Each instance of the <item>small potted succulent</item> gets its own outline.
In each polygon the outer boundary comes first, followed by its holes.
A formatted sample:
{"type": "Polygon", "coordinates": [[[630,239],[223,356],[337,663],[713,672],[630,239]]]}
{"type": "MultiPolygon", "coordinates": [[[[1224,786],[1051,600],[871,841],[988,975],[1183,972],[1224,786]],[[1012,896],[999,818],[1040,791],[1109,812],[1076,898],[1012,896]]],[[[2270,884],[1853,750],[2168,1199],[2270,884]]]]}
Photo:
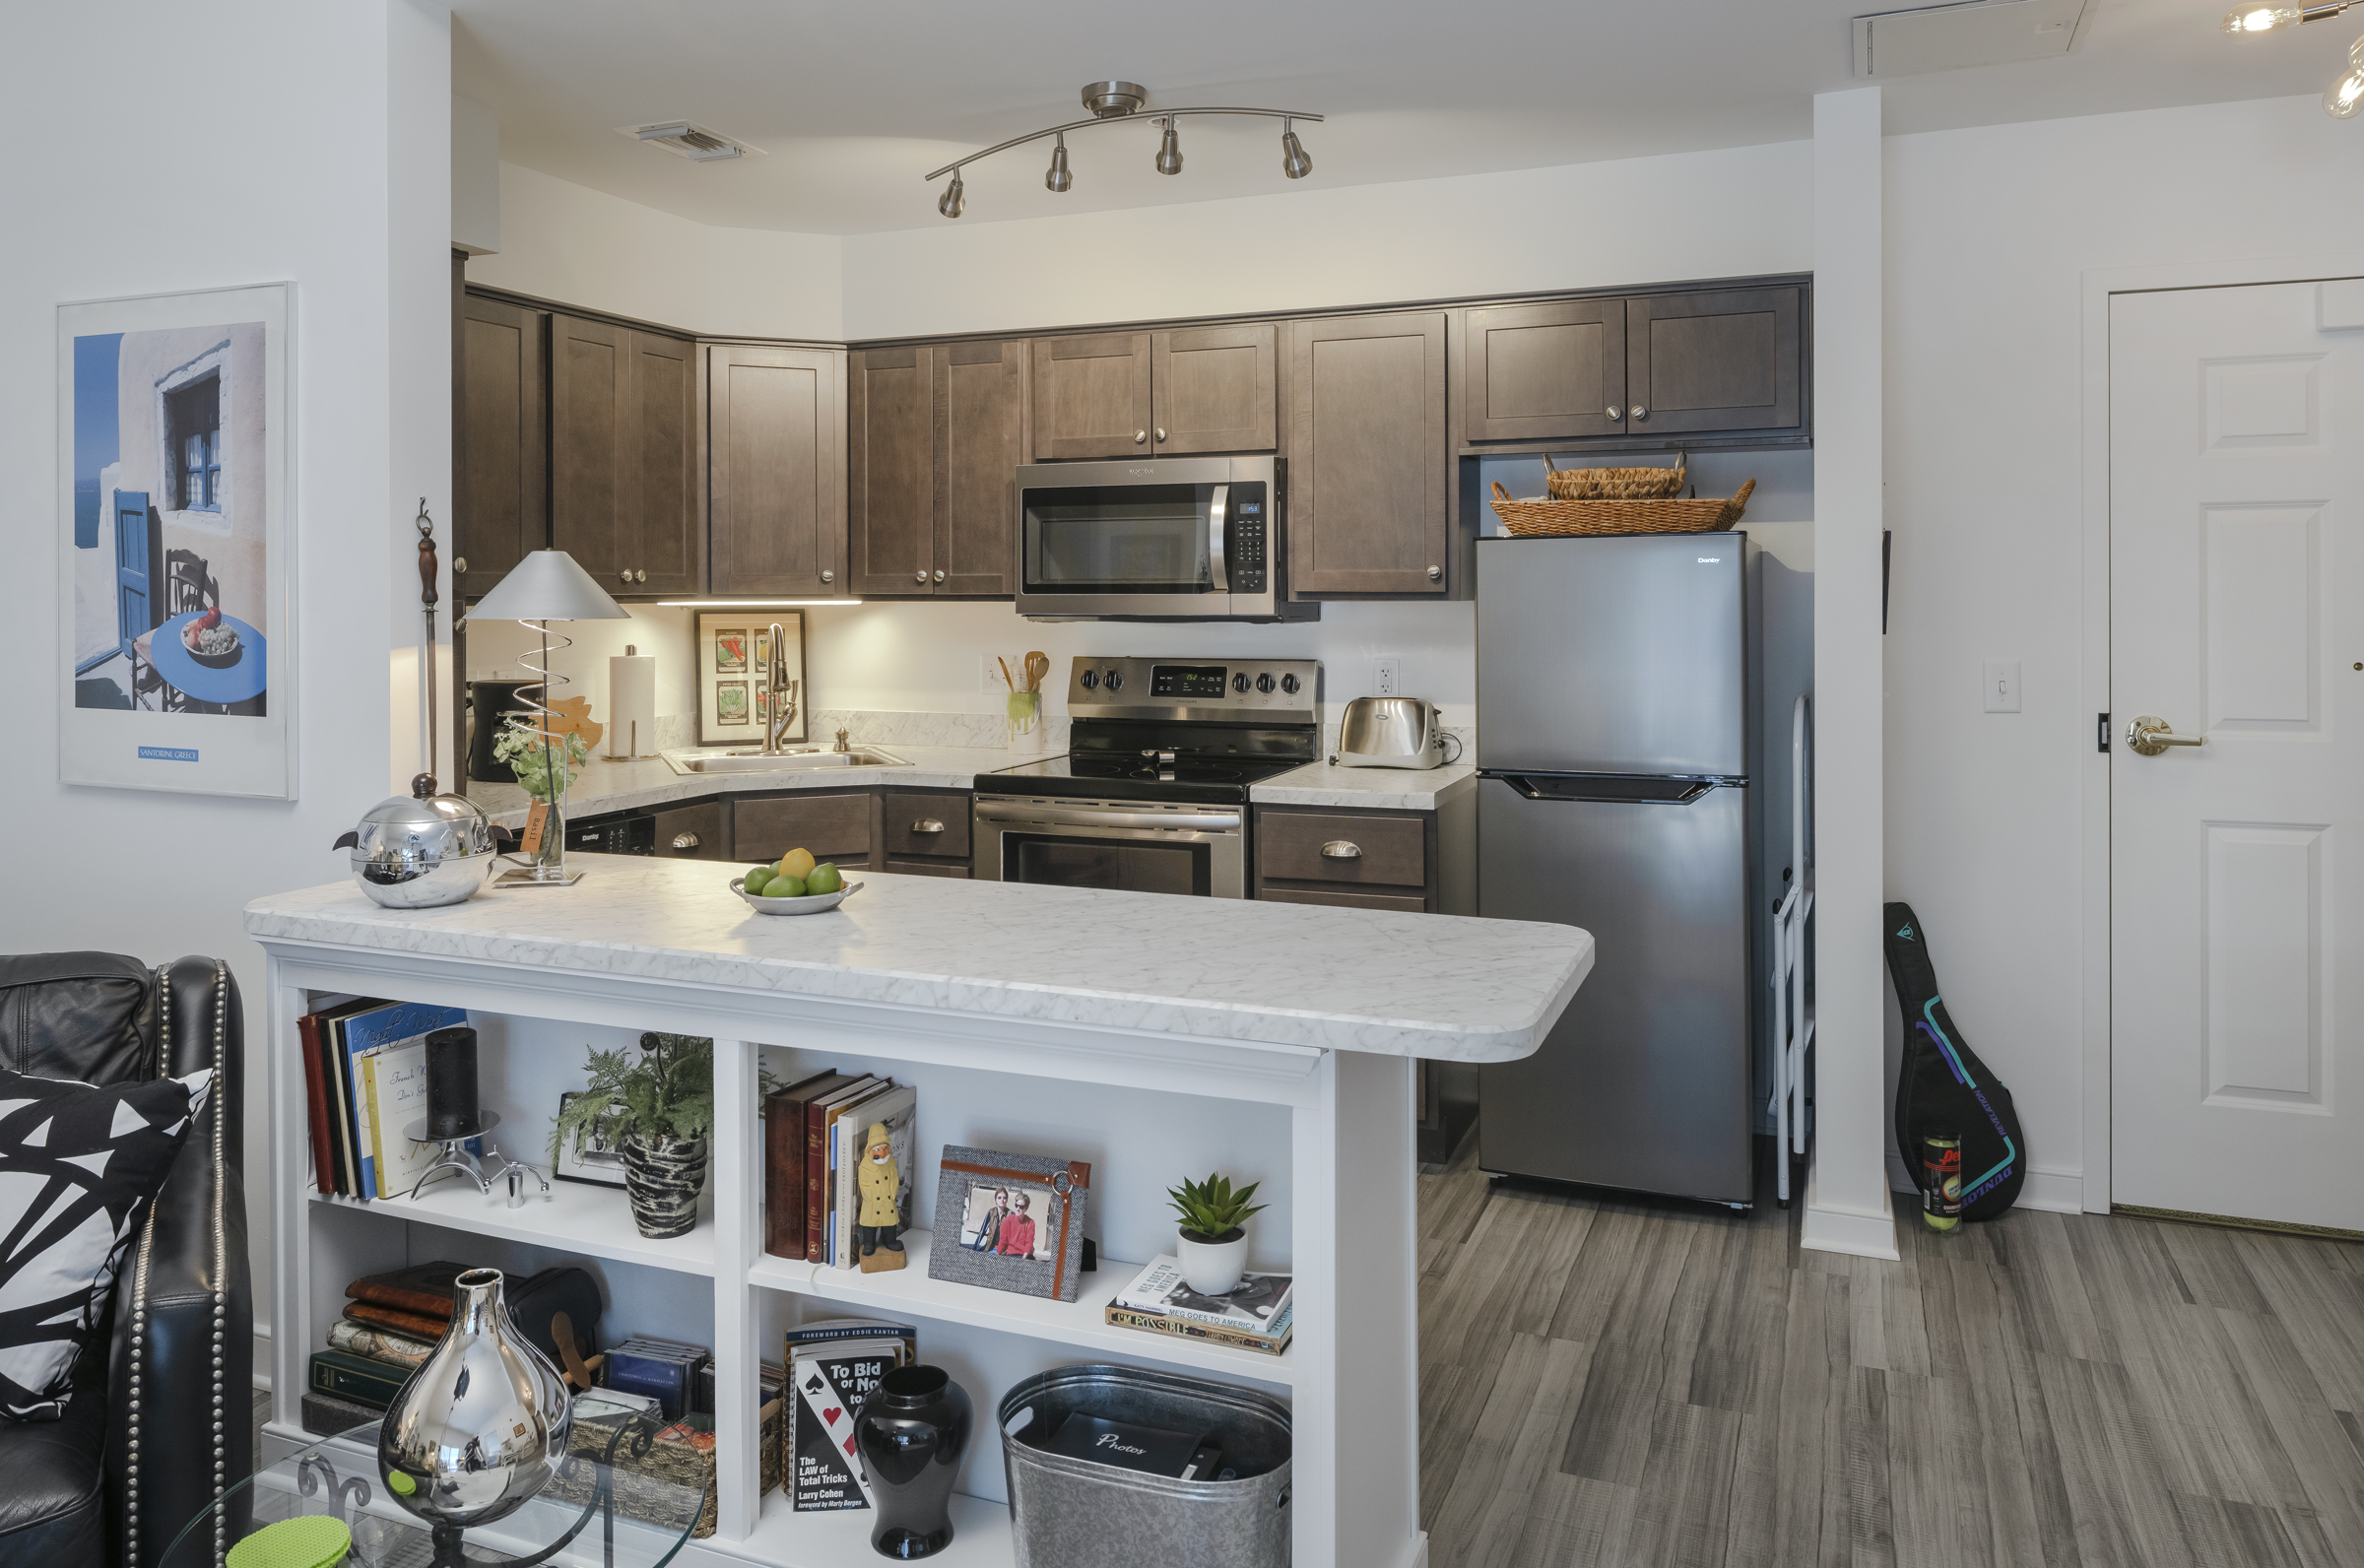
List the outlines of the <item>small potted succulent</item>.
{"type": "Polygon", "coordinates": [[[1247,1260],[1247,1220],[1268,1206],[1251,1204],[1260,1182],[1235,1191],[1228,1178],[1213,1172],[1203,1183],[1186,1180],[1168,1194],[1180,1216],[1178,1239],[1180,1267],[1190,1289],[1203,1295],[1224,1295],[1238,1285],[1247,1260]]]}
{"type": "Polygon", "coordinates": [[[713,1115],[712,1039],[647,1031],[640,1036],[638,1058],[624,1049],[588,1051],[589,1084],[555,1118],[550,1149],[554,1166],[567,1142],[578,1142],[608,1117],[607,1136],[617,1141],[624,1166],[626,1199],[641,1235],[656,1240],[688,1233],[695,1226],[697,1199],[706,1179],[713,1115]]]}

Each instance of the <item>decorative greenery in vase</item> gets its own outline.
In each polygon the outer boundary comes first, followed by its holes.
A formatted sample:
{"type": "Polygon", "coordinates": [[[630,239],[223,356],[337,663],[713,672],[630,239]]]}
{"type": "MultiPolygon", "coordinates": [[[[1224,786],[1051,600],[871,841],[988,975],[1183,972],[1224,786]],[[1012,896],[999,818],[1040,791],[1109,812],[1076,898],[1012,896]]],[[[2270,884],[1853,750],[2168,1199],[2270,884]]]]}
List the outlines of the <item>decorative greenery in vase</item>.
{"type": "Polygon", "coordinates": [[[505,725],[493,744],[493,757],[510,765],[518,782],[533,799],[548,801],[562,793],[589,756],[589,745],[578,732],[547,742],[543,733],[512,720],[505,725]],[[551,776],[553,762],[557,764],[557,783],[554,791],[551,776]]]}
{"type": "Polygon", "coordinates": [[[1227,1178],[1214,1172],[1201,1184],[1186,1179],[1178,1188],[1169,1190],[1169,1201],[1179,1213],[1184,1236],[1209,1244],[1220,1244],[1238,1240],[1244,1233],[1245,1221],[1268,1206],[1250,1204],[1261,1183],[1253,1183],[1235,1192],[1227,1178]]]}
{"type": "Polygon", "coordinates": [[[712,1039],[650,1032],[641,1034],[637,1060],[627,1049],[588,1049],[589,1084],[554,1120],[550,1150],[554,1163],[568,1141],[579,1141],[608,1114],[616,1117],[608,1133],[619,1143],[630,1136],[655,1143],[703,1140],[710,1133],[713,1117],[712,1039]]]}

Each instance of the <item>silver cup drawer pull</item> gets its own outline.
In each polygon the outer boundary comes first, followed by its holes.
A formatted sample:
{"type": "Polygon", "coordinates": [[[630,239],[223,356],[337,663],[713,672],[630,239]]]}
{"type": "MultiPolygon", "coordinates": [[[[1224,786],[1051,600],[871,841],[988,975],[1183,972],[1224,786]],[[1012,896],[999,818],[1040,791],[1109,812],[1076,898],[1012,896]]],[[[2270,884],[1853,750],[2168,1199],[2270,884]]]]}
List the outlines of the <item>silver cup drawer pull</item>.
{"type": "Polygon", "coordinates": [[[701,848],[701,840],[694,831],[685,831],[677,834],[673,839],[671,847],[676,851],[686,853],[701,848]]]}
{"type": "Polygon", "coordinates": [[[1349,860],[1361,858],[1363,852],[1357,844],[1346,840],[1333,840],[1323,843],[1320,852],[1322,857],[1331,859],[1349,860]]]}
{"type": "Polygon", "coordinates": [[[910,830],[916,834],[939,834],[945,831],[945,825],[942,820],[934,818],[920,818],[913,822],[910,830]]]}

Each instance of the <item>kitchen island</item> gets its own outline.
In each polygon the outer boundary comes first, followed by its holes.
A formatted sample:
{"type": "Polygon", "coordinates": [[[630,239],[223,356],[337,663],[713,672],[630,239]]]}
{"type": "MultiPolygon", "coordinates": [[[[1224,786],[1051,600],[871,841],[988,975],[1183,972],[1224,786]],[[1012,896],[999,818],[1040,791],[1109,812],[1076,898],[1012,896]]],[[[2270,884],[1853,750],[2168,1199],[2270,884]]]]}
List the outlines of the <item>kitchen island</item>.
{"type": "Polygon", "coordinates": [[[603,1340],[638,1331],[714,1344],[719,1520],[684,1560],[822,1564],[866,1559],[867,1514],[799,1513],[758,1487],[755,1372],[789,1322],[853,1313],[916,1323],[923,1358],[952,1370],[980,1411],[946,1563],[1002,1565],[1014,1560],[993,1407],[1012,1383],[1051,1365],[1107,1360],[1260,1387],[1290,1402],[1294,1418],[1293,1539],[1298,1568],[1416,1564],[1426,1552],[1417,1525],[1416,1277],[1412,1060],[1509,1061],[1535,1050],[1591,969],[1592,938],[1574,928],[858,872],[863,888],[835,912],[793,919],[755,916],[726,890],[728,869],[700,862],[587,856],[576,887],[492,892],[441,910],[382,910],[348,882],[256,900],[246,926],[269,954],[277,1435],[296,1438],[305,1366],[355,1274],[467,1249],[505,1268],[599,1259],[611,1303],[603,1340]],[[312,1178],[296,1018],[343,994],[462,1006],[484,1038],[484,1101],[503,1114],[509,1151],[537,1148],[561,1091],[581,1085],[583,1051],[656,1029],[714,1037],[716,1113],[708,1210],[688,1237],[639,1238],[616,1189],[564,1182],[515,1208],[463,1182],[369,1204],[318,1193],[312,1178]],[[909,1269],[871,1274],[764,1253],[758,1069],[799,1078],[831,1067],[887,1074],[920,1089],[909,1269]],[[1086,1228],[1103,1256],[1073,1304],[928,1278],[937,1152],[947,1143],[1091,1162],[1086,1228]],[[1294,1274],[1294,1343],[1280,1356],[1109,1326],[1100,1310],[1143,1261],[1173,1247],[1163,1189],[1212,1168],[1264,1182],[1250,1267],[1294,1274]]]}

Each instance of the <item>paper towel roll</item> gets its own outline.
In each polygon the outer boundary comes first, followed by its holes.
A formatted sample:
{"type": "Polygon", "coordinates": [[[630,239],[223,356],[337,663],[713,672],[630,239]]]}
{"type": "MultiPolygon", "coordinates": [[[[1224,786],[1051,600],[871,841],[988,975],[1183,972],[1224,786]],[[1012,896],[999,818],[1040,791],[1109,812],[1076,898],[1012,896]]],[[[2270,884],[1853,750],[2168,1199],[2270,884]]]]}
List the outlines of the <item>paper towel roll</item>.
{"type": "Polygon", "coordinates": [[[606,754],[611,760],[653,755],[657,752],[655,702],[656,681],[656,658],[628,653],[610,658],[609,716],[606,754]]]}

